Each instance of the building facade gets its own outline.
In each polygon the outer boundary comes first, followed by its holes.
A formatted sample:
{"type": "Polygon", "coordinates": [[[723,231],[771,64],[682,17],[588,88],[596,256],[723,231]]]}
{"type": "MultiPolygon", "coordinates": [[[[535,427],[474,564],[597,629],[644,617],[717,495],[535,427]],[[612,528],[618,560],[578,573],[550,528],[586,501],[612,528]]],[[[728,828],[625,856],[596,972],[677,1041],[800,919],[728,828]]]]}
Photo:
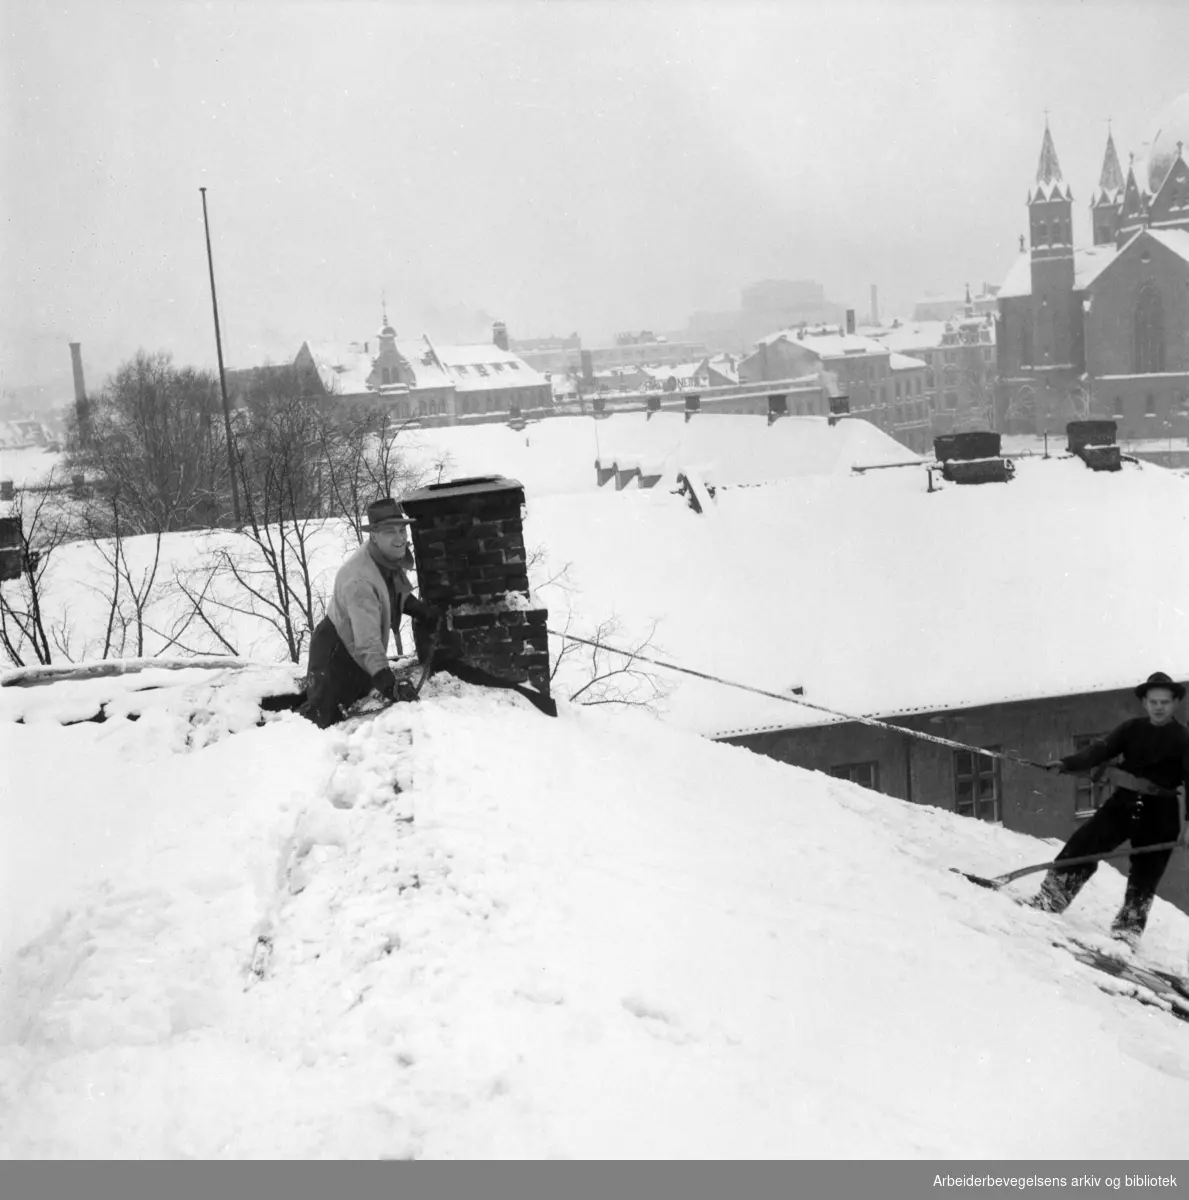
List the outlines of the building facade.
{"type": "Polygon", "coordinates": [[[739,380],[745,384],[816,377],[829,381],[829,389],[845,399],[851,416],[864,418],[914,452],[928,452],[930,418],[924,392],[928,366],[922,359],[892,351],[879,340],[829,327],[781,330],[760,339],[752,353],[739,361],[738,370],[739,380]]]}
{"type": "Polygon", "coordinates": [[[325,393],[345,403],[387,408],[398,419],[442,419],[451,422],[473,415],[552,408],[553,390],[550,381],[509,350],[504,326],[496,324],[491,344],[457,345],[434,344],[427,335],[418,340],[398,341],[396,331],[385,321],[374,344],[368,341],[341,346],[304,341],[295,359],[297,369],[315,373],[325,393]]]}
{"type": "MultiPolygon", "coordinates": [[[[854,721],[817,726],[764,730],[716,738],[794,765],[852,781],[890,796],[1001,824],[1007,828],[1038,837],[1065,840],[1098,809],[1110,791],[1086,777],[1054,775],[1011,762],[961,751],[854,721]]],[[[1039,762],[1070,754],[1142,711],[1131,688],[1113,690],[1006,702],[968,708],[901,713],[882,718],[890,725],[988,750],[1000,751],[1039,762]]],[[[1172,863],[1158,894],[1189,913],[1189,855],[1172,863]]]]}
{"type": "Polygon", "coordinates": [[[998,409],[1007,429],[1057,430],[1068,420],[1100,415],[1116,417],[1123,439],[1189,435],[1189,342],[1186,292],[1189,287],[1189,173],[1183,147],[1189,136],[1189,97],[1187,93],[1159,118],[1146,164],[1131,161],[1125,176],[1109,133],[1100,178],[1090,203],[1091,246],[1074,247],[1073,194],[1062,174],[1053,137],[1046,124],[1035,182],[1028,192],[1029,235],[998,294],[998,409]]]}

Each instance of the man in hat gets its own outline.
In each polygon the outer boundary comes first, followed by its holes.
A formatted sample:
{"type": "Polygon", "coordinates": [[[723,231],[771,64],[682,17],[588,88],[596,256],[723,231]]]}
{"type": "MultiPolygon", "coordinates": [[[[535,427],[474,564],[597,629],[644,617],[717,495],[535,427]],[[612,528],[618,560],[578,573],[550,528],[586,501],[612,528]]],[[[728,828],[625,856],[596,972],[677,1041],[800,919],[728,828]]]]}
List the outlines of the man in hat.
{"type": "MultiPolygon", "coordinates": [[[[1102,772],[1116,788],[1088,822],[1080,826],[1059,853],[1055,861],[1110,852],[1127,840],[1135,849],[1185,838],[1185,787],[1189,780],[1189,730],[1175,718],[1176,708],[1186,690],[1164,673],[1156,672],[1134,690],[1147,714],[1127,721],[1080,752],[1044,764],[1050,769],[1065,773],[1081,772],[1120,759],[1119,766],[1102,772]]],[[[1158,885],[1173,851],[1167,850],[1132,855],[1123,904],[1112,922],[1112,935],[1134,949],[1142,935],[1158,885]]],[[[1074,867],[1050,869],[1037,895],[1027,903],[1046,912],[1062,913],[1097,869],[1097,862],[1074,867]]]]}
{"type": "Polygon", "coordinates": [[[399,623],[402,612],[435,628],[442,618],[441,610],[416,598],[404,568],[413,564],[405,533],[411,522],[399,501],[388,496],[369,505],[364,531],[370,536],[339,568],[326,614],[313,633],[310,644],[307,675],[307,697],[300,713],[324,729],[341,720],[347,708],[374,688],[392,701],[415,698],[410,684],[397,680],[386,655],[391,631],[396,630],[398,654],[401,648],[399,623]]]}

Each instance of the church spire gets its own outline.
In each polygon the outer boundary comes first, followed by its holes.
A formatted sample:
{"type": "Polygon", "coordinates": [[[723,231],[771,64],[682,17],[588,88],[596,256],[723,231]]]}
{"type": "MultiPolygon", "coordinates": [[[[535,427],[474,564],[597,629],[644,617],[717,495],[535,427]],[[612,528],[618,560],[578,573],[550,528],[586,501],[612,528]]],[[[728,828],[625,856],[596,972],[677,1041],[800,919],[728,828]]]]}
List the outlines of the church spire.
{"type": "Polygon", "coordinates": [[[1113,134],[1108,130],[1108,136],[1102,169],[1099,182],[1099,200],[1108,198],[1111,203],[1117,202],[1118,194],[1123,188],[1125,181],[1121,168],[1113,139],[1113,134]]]}
{"type": "Polygon", "coordinates": [[[1119,249],[1133,234],[1148,225],[1149,196],[1139,183],[1135,171],[1134,154],[1132,152],[1119,206],[1115,241],[1119,249]]]}
{"type": "MultiPolygon", "coordinates": [[[[1037,193],[1037,199],[1048,200],[1062,196],[1064,181],[1051,132],[1046,115],[1046,123],[1036,177],[1037,193]]],[[[1064,185],[1064,198],[1073,199],[1067,185],[1064,185]]]]}
{"type": "Polygon", "coordinates": [[[1099,183],[1090,205],[1093,240],[1094,245],[1106,244],[1117,240],[1121,205],[1126,185],[1108,122],[1108,136],[1099,183]]]}

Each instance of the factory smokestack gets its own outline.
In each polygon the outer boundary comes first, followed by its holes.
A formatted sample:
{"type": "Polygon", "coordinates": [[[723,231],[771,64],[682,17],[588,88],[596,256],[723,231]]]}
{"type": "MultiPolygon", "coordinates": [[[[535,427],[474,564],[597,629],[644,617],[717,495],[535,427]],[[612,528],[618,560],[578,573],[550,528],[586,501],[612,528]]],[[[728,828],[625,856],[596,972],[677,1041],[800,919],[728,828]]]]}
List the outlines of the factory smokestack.
{"type": "Polygon", "coordinates": [[[89,414],[89,405],[86,393],[81,355],[81,344],[77,342],[69,343],[72,363],[76,412],[80,439],[85,440],[89,414]]]}
{"type": "Polygon", "coordinates": [[[870,286],[870,293],[871,321],[873,325],[880,326],[880,321],[878,297],[878,289],[876,284],[872,283],[870,286]]]}

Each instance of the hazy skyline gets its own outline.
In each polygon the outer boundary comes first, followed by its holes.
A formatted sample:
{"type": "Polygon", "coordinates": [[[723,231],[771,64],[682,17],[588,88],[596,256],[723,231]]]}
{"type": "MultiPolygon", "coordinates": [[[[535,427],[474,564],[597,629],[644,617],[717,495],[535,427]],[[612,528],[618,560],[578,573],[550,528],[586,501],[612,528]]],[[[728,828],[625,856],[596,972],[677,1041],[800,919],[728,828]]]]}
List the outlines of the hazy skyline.
{"type": "Polygon", "coordinates": [[[5,276],[0,384],[70,386],[69,341],[81,341],[90,389],[139,348],[172,351],[179,362],[213,367],[215,353],[199,186],[207,188],[227,367],[291,359],[303,339],[370,339],[379,325],[382,293],[401,337],[431,333],[438,313],[463,307],[505,320],[514,338],[579,332],[589,345],[627,328],[680,329],[694,310],[736,308],[741,286],[766,277],[818,279],[831,299],[864,311],[874,282],[885,313],[906,313],[923,293],[1002,281],[1026,229],[1025,192],[1034,175],[1047,111],[1065,176],[1075,192],[1075,233],[1087,241],[1089,196],[1097,180],[1110,117],[1122,163],[1152,135],[1157,112],[1188,87],[1189,12],[1173,3],[631,4],[108,3],[3,8],[5,276]]]}

